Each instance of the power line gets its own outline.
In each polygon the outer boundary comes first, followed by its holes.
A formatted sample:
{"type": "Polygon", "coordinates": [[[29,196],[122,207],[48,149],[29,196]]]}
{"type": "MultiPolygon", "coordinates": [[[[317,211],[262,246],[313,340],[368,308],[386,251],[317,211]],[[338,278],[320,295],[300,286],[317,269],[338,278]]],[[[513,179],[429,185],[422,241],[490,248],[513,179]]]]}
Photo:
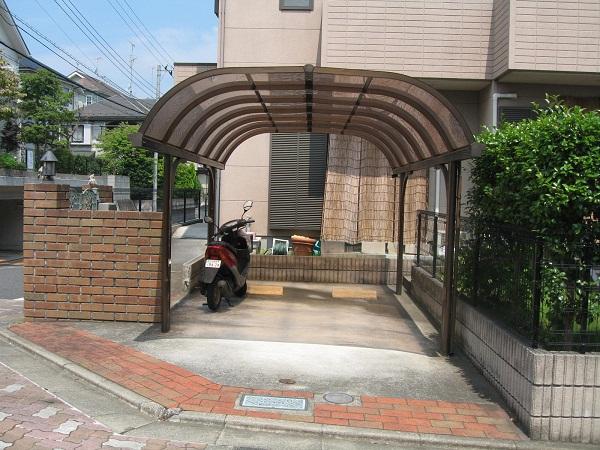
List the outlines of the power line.
{"type": "MultiPolygon", "coordinates": [[[[71,0],[61,0],[65,5],[73,14],[77,19],[87,30],[91,32],[93,38],[97,40],[100,44],[111,56],[116,55],[121,61],[121,67],[125,67],[129,69],[128,63],[103,37],[97,30],[87,19],[71,0]],[[66,3],[68,2],[75,10],[75,11],[66,3]],[[97,38],[93,35],[97,35],[97,38]]],[[[148,82],[144,77],[134,70],[133,72],[135,75],[138,82],[145,86],[146,90],[145,91],[147,95],[149,89],[151,93],[153,88],[152,83],[148,82]]]]}
{"type": "Polygon", "coordinates": [[[51,20],[55,25],[71,43],[79,51],[81,55],[85,58],[92,64],[94,64],[90,57],[88,56],[70,36],[58,22],[40,2],[39,0],[34,0],[39,7],[51,20]]]}
{"type": "MultiPolygon", "coordinates": [[[[80,70],[78,67],[61,55],[45,44],[26,30],[20,27],[17,27],[22,31],[28,35],[33,39],[71,66],[78,70],[80,70]]],[[[87,90],[96,94],[101,97],[105,100],[109,102],[127,109],[137,113],[144,113],[137,109],[130,108],[115,101],[104,97],[98,92],[80,85],[70,80],[70,82],[81,87],[83,89],[87,90]]],[[[6,43],[0,40],[0,44],[11,50],[16,53],[25,58],[29,59],[30,57],[26,55],[15,49],[6,43]]],[[[129,101],[129,99],[121,94],[117,94],[126,100],[129,101]]],[[[136,106],[130,102],[134,107],[136,106]]]]}
{"type": "MultiPolygon", "coordinates": [[[[83,22],[69,6],[65,2],[65,5],[73,15],[73,16],[56,0],[54,0],[55,2],[63,12],[98,50],[104,55],[115,68],[125,76],[129,78],[129,75],[122,65],[112,55],[108,49],[92,35],[90,36],[89,30],[83,22]],[[84,30],[85,27],[88,31],[84,30]]],[[[150,89],[145,86],[148,82],[142,79],[142,85],[139,81],[136,72],[136,86],[147,95],[152,96],[150,89]]],[[[124,67],[127,67],[126,63],[124,67]]]]}
{"type": "MultiPolygon", "coordinates": [[[[14,14],[14,18],[28,28],[34,33],[54,47],[76,63],[78,65],[74,65],[70,62],[68,63],[72,66],[77,70],[80,70],[80,66],[86,69],[91,72],[95,72],[89,66],[81,61],[73,55],[65,50],[34,27],[19,17],[14,14]]],[[[107,83],[116,89],[125,92],[126,91],[116,83],[106,77],[102,76],[101,78],[105,79],[107,83]]],[[[38,39],[25,29],[23,27],[16,25],[18,29],[24,32],[34,39],[38,42],[41,43],[38,39]]],[[[47,48],[49,47],[43,45],[47,48]]]]}
{"type": "Polygon", "coordinates": [[[119,3],[116,1],[117,4],[127,15],[131,22],[127,21],[123,15],[115,6],[111,0],[107,0],[111,7],[117,14],[126,25],[137,38],[159,63],[161,63],[161,57],[156,54],[146,43],[147,37],[140,38],[139,34],[135,31],[131,25],[132,24],[141,31],[139,28],[119,3]]]}
{"type": "Polygon", "coordinates": [[[145,25],[144,23],[135,12],[133,8],[132,8],[127,0],[122,0],[145,30],[147,33],[147,35],[151,37],[163,51],[163,55],[167,56],[169,61],[172,63],[174,62],[174,59],[169,53],[149,30],[145,25]]]}

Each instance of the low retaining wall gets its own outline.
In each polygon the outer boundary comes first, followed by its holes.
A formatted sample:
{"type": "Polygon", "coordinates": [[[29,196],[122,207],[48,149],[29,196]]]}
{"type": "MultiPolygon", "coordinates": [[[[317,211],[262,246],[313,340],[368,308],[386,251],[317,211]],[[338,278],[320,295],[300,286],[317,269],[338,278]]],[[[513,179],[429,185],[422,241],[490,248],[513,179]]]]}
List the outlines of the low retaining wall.
{"type": "MultiPolygon", "coordinates": [[[[162,212],[90,211],[69,210],[69,186],[54,184],[26,184],[24,194],[24,258],[23,262],[24,282],[24,315],[26,319],[86,319],[116,321],[160,322],[160,241],[162,221],[162,212]]],[[[100,191],[104,200],[110,200],[109,190],[101,186],[100,191]]]]}
{"type": "MultiPolygon", "coordinates": [[[[534,439],[600,444],[600,354],[592,353],[583,355],[573,352],[552,352],[531,348],[523,342],[472,306],[459,299],[457,303],[457,319],[455,339],[469,357],[485,376],[500,392],[510,407],[514,411],[528,433],[534,439]]],[[[414,299],[429,312],[430,316],[439,324],[441,316],[441,303],[443,295],[443,284],[415,265],[411,273],[410,291],[414,299]]]]}
{"type": "MultiPolygon", "coordinates": [[[[288,256],[266,255],[252,255],[249,277],[250,280],[273,281],[362,284],[393,285],[396,281],[396,259],[384,256],[368,255],[328,256],[288,256]]],[[[410,261],[405,261],[404,270],[410,270],[410,261]]]]}

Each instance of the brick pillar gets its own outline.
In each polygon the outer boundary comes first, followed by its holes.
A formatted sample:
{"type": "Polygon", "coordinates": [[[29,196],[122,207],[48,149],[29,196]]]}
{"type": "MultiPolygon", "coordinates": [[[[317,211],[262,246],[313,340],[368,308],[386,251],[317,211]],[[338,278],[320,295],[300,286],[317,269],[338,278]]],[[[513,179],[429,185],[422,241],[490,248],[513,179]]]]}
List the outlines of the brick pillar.
{"type": "MultiPolygon", "coordinates": [[[[69,208],[69,198],[70,186],[57,184],[42,183],[40,184],[26,184],[24,187],[24,215],[26,218],[28,209],[40,210],[49,209],[65,209],[69,208]]],[[[31,214],[34,215],[45,215],[43,214],[31,214]]]]}
{"type": "Polygon", "coordinates": [[[66,244],[57,244],[56,239],[57,234],[67,234],[67,226],[58,226],[58,217],[64,210],[69,208],[69,199],[70,185],[43,183],[39,184],[25,184],[24,189],[23,267],[24,281],[24,317],[29,318],[58,318],[60,311],[46,311],[37,309],[36,305],[45,305],[53,299],[48,297],[57,294],[57,269],[47,267],[45,258],[57,258],[59,250],[66,250],[66,244]]]}

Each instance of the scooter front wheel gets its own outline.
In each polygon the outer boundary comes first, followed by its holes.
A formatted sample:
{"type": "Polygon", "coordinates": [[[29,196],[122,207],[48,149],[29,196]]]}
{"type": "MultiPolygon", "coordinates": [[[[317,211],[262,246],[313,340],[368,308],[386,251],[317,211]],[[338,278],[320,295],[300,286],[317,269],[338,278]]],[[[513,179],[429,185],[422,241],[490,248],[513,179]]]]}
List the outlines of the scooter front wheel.
{"type": "Polygon", "coordinates": [[[220,287],[216,284],[212,284],[207,287],[207,302],[209,309],[213,311],[217,311],[220,305],[222,297],[221,295],[221,291],[220,287]]]}

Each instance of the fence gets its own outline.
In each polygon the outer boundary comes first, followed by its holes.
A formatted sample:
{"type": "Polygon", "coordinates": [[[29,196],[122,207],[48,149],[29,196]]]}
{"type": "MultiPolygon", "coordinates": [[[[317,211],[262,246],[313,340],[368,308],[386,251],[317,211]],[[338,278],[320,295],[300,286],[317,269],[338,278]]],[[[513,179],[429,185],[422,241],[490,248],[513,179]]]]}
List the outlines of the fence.
{"type": "Polygon", "coordinates": [[[417,265],[421,267],[433,277],[443,281],[446,238],[446,214],[420,210],[417,214],[417,265]]]}
{"type": "MultiPolygon", "coordinates": [[[[187,224],[200,221],[207,215],[208,195],[206,189],[174,189],[172,196],[172,224],[187,224]]],[[[131,199],[138,211],[152,211],[153,193],[153,188],[131,188],[131,199]]],[[[157,192],[157,210],[162,212],[163,198],[163,193],[161,188],[157,192]]]]}
{"type": "Polygon", "coordinates": [[[581,245],[569,251],[530,232],[512,226],[484,225],[476,226],[468,221],[462,221],[457,259],[456,281],[457,292],[469,303],[484,310],[511,330],[528,340],[533,347],[542,347],[549,350],[575,350],[583,352],[600,350],[600,244],[581,245]]]}

